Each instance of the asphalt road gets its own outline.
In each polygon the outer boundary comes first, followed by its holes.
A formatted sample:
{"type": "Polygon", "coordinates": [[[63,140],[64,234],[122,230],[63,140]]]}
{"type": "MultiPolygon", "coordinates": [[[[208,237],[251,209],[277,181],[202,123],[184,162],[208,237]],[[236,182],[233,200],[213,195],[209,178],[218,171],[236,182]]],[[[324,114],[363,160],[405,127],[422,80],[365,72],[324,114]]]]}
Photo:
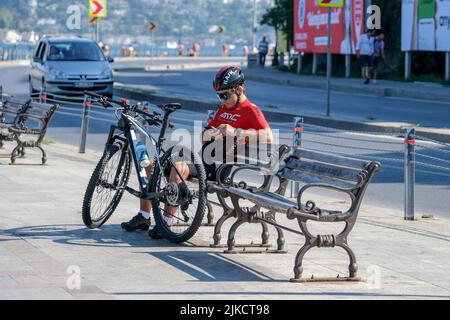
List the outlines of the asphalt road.
{"type": "MultiPolygon", "coordinates": [[[[333,130],[324,128],[305,126],[304,147],[382,161],[383,171],[377,175],[368,190],[365,200],[369,204],[385,208],[403,209],[404,188],[403,181],[403,143],[401,138],[382,136],[377,136],[333,130]]],[[[426,149],[418,148],[419,155],[416,176],[416,216],[420,217],[423,214],[432,214],[437,217],[450,217],[450,213],[447,209],[450,204],[449,194],[450,184],[450,148],[445,148],[433,143],[421,143],[426,149]],[[449,169],[442,170],[432,166],[441,166],[449,169]],[[441,157],[444,161],[432,159],[441,157]]],[[[151,83],[157,89],[199,97],[215,98],[210,85],[210,78],[213,70],[172,71],[153,73],[144,77],[118,74],[116,79],[121,82],[132,83],[151,83]]],[[[48,133],[48,138],[60,142],[78,145],[80,137],[81,106],[62,106],[52,121],[48,133]]],[[[284,100],[297,101],[298,104],[308,106],[313,102],[303,94],[298,94],[302,89],[248,82],[248,90],[250,99],[263,106],[272,105],[282,105],[284,100]]],[[[111,111],[95,109],[94,118],[90,120],[88,142],[87,147],[96,150],[103,148],[109,125],[116,120],[111,111]]],[[[28,90],[27,75],[27,67],[3,67],[0,76],[0,82],[6,92],[25,98],[28,90]]],[[[173,121],[177,129],[186,129],[192,133],[194,120],[203,121],[206,115],[198,112],[181,110],[174,114],[173,121]]],[[[271,123],[272,129],[280,131],[281,143],[291,144],[292,123],[271,123]]],[[[360,101],[365,101],[366,106],[369,100],[358,96],[346,94],[341,97],[346,105],[357,107],[360,101]]],[[[410,109],[430,108],[435,105],[438,110],[444,109],[445,104],[414,101],[415,105],[410,104],[410,109]]],[[[450,118],[445,112],[441,115],[429,112],[438,124],[450,118]]],[[[372,97],[375,102],[384,98],[372,97]]],[[[314,90],[309,90],[312,100],[314,90]]],[[[386,99],[391,101],[394,109],[394,99],[386,99]]],[[[394,121],[406,121],[398,118],[394,121]]],[[[0,150],[2,154],[8,151],[0,150]]]]}
{"type": "MultiPolygon", "coordinates": [[[[442,101],[442,102],[393,97],[381,97],[377,96],[333,91],[331,95],[331,112],[333,116],[362,121],[373,120],[387,122],[398,122],[414,124],[419,124],[424,127],[449,128],[450,110],[450,101],[442,101]]],[[[183,96],[214,100],[216,98],[211,86],[212,79],[219,68],[214,68],[195,70],[171,70],[160,71],[126,70],[125,68],[145,67],[149,62],[143,61],[139,62],[121,62],[116,68],[124,70],[115,73],[115,80],[122,83],[150,86],[154,89],[168,94],[173,93],[183,96]]],[[[246,81],[247,96],[264,110],[277,111],[302,115],[310,114],[324,116],[326,112],[326,96],[323,90],[276,85],[251,81],[246,81]]],[[[168,62],[166,63],[189,63],[189,60],[181,59],[168,62]]]]}

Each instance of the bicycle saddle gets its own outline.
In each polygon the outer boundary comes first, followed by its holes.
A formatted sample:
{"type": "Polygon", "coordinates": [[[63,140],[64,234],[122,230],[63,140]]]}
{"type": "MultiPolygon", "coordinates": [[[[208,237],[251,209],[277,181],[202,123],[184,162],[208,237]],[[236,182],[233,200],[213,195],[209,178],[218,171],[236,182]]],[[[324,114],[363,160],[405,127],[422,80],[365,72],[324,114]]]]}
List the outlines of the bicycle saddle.
{"type": "Polygon", "coordinates": [[[181,104],[179,103],[169,103],[162,106],[162,110],[166,111],[167,112],[172,112],[182,108],[181,104]]]}

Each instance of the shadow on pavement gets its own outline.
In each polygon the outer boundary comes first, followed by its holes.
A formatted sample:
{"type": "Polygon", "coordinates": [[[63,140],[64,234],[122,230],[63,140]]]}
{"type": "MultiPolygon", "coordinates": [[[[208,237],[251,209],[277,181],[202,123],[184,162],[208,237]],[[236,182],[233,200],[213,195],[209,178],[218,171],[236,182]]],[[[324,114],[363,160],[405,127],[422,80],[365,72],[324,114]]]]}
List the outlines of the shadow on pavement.
{"type": "MultiPolygon", "coordinates": [[[[0,242],[15,241],[19,238],[24,239],[39,239],[52,241],[61,244],[93,247],[130,248],[166,248],[170,251],[154,252],[149,252],[150,255],[190,275],[198,281],[214,282],[233,281],[239,281],[243,282],[256,281],[280,282],[280,280],[271,278],[253,269],[225,257],[218,252],[194,251],[202,247],[190,243],[174,244],[164,240],[151,240],[145,231],[139,231],[131,233],[124,232],[119,225],[108,225],[96,230],[90,230],[79,224],[63,224],[61,225],[40,225],[15,228],[0,231],[0,242]],[[175,251],[184,248],[193,248],[193,251],[175,251]]],[[[136,252],[137,255],[143,252],[136,252]]]]}
{"type": "MultiPolygon", "coordinates": [[[[164,240],[154,240],[149,238],[146,231],[126,232],[121,229],[120,225],[116,224],[105,225],[100,229],[91,230],[79,224],[62,224],[60,225],[45,225],[29,226],[4,230],[0,231],[0,235],[14,236],[26,239],[44,239],[51,240],[56,243],[82,246],[97,247],[138,247],[142,248],[157,247],[187,247],[193,245],[187,244],[176,244],[170,243],[164,240]]],[[[1,240],[0,241],[10,241],[14,239],[1,240]]]]}
{"type": "Polygon", "coordinates": [[[275,282],[286,282],[283,280],[278,280],[267,276],[260,272],[225,257],[221,254],[217,252],[213,252],[173,251],[167,251],[163,252],[151,252],[149,254],[178,269],[197,279],[193,281],[212,282],[240,281],[275,282]]]}

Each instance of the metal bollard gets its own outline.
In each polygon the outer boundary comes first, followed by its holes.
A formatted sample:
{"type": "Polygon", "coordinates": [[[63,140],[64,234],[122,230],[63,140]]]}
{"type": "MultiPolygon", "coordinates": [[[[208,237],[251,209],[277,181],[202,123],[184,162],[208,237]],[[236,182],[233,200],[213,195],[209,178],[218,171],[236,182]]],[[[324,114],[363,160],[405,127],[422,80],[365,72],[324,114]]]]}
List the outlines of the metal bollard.
{"type": "Polygon", "coordinates": [[[215,114],[215,110],[207,110],[207,115],[206,126],[210,120],[211,121],[214,118],[215,114]]]}
{"type": "Polygon", "coordinates": [[[47,95],[46,96],[46,91],[45,87],[42,87],[39,94],[39,102],[42,103],[46,103],[47,95]]]}
{"type": "Polygon", "coordinates": [[[302,68],[302,64],[303,60],[302,57],[303,59],[302,53],[298,53],[297,60],[297,74],[301,74],[302,68]]]}
{"type": "Polygon", "coordinates": [[[404,169],[405,191],[405,201],[404,208],[405,206],[404,219],[407,220],[414,221],[414,207],[415,197],[414,199],[415,191],[414,193],[415,181],[415,129],[407,129],[405,135],[405,154],[404,169]]]}
{"type": "MultiPolygon", "coordinates": [[[[293,144],[293,148],[296,149],[300,148],[302,144],[302,136],[304,129],[304,118],[302,117],[295,117],[294,120],[294,127],[293,144]]],[[[297,182],[291,181],[291,198],[296,197],[299,191],[299,183],[297,182]]]]}
{"type": "Polygon", "coordinates": [[[87,134],[89,123],[89,110],[92,104],[90,97],[86,96],[85,96],[83,104],[83,114],[81,130],[81,136],[79,148],[79,153],[85,153],[85,148],[86,144],[87,134]]]}

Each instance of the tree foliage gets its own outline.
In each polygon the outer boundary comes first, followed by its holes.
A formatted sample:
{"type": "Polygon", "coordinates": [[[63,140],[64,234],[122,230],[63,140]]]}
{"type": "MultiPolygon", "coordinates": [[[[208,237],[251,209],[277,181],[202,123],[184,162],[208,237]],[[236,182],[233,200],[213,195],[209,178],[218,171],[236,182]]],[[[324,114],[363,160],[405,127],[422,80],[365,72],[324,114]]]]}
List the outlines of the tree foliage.
{"type": "Polygon", "coordinates": [[[294,14],[293,10],[294,6],[294,0],[275,0],[275,6],[267,10],[263,16],[260,22],[261,25],[266,25],[274,27],[276,30],[280,30],[287,35],[287,38],[293,41],[293,26],[294,14]]]}

